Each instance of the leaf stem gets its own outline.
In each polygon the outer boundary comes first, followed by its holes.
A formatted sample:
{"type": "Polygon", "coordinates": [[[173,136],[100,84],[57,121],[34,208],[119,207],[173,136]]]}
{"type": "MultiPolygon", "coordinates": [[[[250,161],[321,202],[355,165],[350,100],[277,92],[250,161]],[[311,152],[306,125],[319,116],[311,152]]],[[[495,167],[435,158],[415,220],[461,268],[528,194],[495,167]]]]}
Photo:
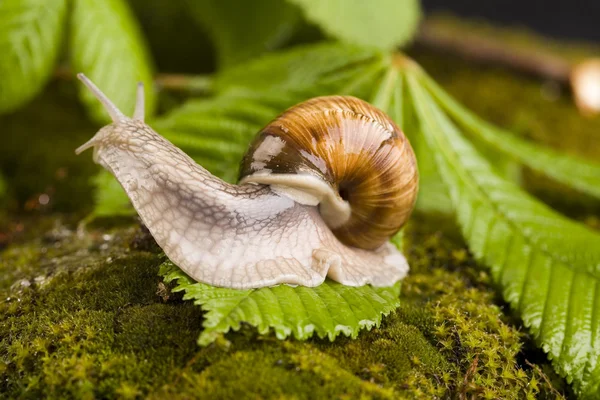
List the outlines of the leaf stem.
{"type": "Polygon", "coordinates": [[[165,74],[158,74],[155,78],[155,82],[158,88],[162,90],[166,90],[184,92],[199,94],[204,94],[212,91],[213,81],[212,76],[204,75],[165,74]]]}
{"type": "Polygon", "coordinates": [[[433,49],[456,54],[474,61],[503,65],[516,70],[546,79],[556,80],[562,83],[568,83],[573,63],[565,58],[552,53],[521,46],[484,35],[476,35],[470,34],[463,28],[450,26],[442,21],[438,21],[434,18],[428,20],[423,23],[416,39],[417,43],[433,49]]]}
{"type": "Polygon", "coordinates": [[[491,34],[481,34],[471,28],[447,21],[443,18],[432,17],[424,22],[416,38],[418,44],[440,51],[456,54],[470,60],[479,62],[504,66],[515,70],[547,80],[553,80],[571,88],[577,106],[583,116],[591,116],[600,113],[600,58],[587,54],[574,58],[556,51],[546,50],[539,45],[524,45],[512,40],[503,40],[491,34]]]}

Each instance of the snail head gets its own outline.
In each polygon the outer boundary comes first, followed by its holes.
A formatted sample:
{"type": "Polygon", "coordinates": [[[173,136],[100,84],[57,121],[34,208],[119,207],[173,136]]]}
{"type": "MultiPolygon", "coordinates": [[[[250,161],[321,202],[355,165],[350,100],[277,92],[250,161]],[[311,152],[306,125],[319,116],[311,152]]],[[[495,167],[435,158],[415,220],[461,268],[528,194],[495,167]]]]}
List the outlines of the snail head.
{"type": "Polygon", "coordinates": [[[94,161],[99,163],[98,149],[109,143],[113,145],[120,143],[129,147],[135,142],[135,129],[131,129],[131,125],[143,124],[145,115],[145,106],[144,87],[142,82],[137,83],[136,102],[133,117],[129,118],[88,78],[82,73],[78,73],[77,76],[96,98],[102,104],[112,120],[112,124],[107,125],[99,130],[91,139],[76,149],[75,151],[77,155],[90,148],[94,148],[94,161]],[[122,129],[125,125],[126,129],[122,129]]]}

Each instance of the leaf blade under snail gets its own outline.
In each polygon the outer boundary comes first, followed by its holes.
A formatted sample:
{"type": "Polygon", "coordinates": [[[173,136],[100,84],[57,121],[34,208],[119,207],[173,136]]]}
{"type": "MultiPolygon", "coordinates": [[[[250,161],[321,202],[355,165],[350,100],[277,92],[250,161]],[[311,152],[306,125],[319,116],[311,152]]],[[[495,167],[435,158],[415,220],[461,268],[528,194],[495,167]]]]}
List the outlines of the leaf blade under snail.
{"type": "Polygon", "coordinates": [[[193,301],[207,312],[203,324],[204,330],[198,340],[199,345],[205,346],[213,342],[222,334],[240,329],[242,321],[257,328],[260,333],[265,334],[272,330],[280,340],[292,336],[298,340],[305,340],[315,335],[332,341],[341,334],[355,338],[362,329],[369,330],[380,325],[382,319],[400,305],[399,294],[400,284],[391,287],[375,288],[371,286],[349,287],[328,280],[316,288],[292,287],[285,285],[268,288],[241,290],[218,288],[195,282],[168,260],[161,265],[159,274],[163,276],[166,282],[176,282],[174,292],[185,291],[184,299],[193,301]]]}
{"type": "Polygon", "coordinates": [[[581,393],[594,394],[600,385],[600,319],[596,318],[594,309],[600,305],[600,292],[597,288],[600,278],[600,235],[556,213],[524,192],[512,183],[501,178],[490,165],[461,134],[420,84],[417,77],[409,73],[408,78],[414,103],[422,125],[424,134],[433,151],[438,168],[450,192],[461,230],[475,256],[490,267],[494,280],[503,286],[504,297],[519,313],[545,351],[549,353],[557,370],[574,381],[575,390],[581,393]]]}

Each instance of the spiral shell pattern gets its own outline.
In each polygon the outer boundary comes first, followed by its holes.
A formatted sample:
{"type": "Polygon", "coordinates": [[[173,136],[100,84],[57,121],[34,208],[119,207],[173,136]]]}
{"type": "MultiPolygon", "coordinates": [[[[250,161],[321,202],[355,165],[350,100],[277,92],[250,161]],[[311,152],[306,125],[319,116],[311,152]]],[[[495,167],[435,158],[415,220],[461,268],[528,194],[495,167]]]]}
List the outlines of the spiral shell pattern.
{"type": "MultiPolygon", "coordinates": [[[[320,209],[325,221],[338,239],[346,245],[367,249],[377,249],[389,240],[406,222],[413,209],[418,189],[418,173],[416,160],[412,147],[403,133],[385,113],[366,102],[350,96],[326,96],[311,99],[288,109],[259,132],[242,161],[240,172],[240,183],[264,183],[276,177],[279,185],[303,190],[304,184],[299,189],[297,183],[298,177],[325,183],[329,194],[318,195],[320,209]],[[349,204],[349,214],[337,213],[341,205],[349,204]]],[[[310,189],[311,193],[321,193],[322,189],[310,189]]]]}

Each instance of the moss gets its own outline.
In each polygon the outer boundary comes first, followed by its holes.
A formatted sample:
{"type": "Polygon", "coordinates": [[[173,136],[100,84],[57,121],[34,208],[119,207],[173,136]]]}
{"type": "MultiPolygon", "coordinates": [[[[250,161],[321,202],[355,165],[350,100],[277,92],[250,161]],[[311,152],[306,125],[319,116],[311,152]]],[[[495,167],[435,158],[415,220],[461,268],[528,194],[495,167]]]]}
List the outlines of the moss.
{"type": "MultiPolygon", "coordinates": [[[[26,259],[24,268],[18,251],[9,250],[2,255],[5,268],[30,274],[29,264],[37,265],[45,274],[43,279],[22,278],[17,282],[29,281],[27,285],[13,285],[8,298],[0,304],[0,356],[3,362],[1,392],[35,399],[43,395],[59,398],[69,395],[78,398],[114,397],[120,393],[124,395],[135,390],[145,394],[159,382],[164,382],[170,377],[173,365],[181,364],[197,350],[195,340],[200,331],[201,311],[191,304],[178,302],[164,303],[156,294],[159,281],[157,274],[158,258],[151,253],[134,251],[118,246],[103,247],[107,236],[95,233],[73,240],[80,250],[77,256],[48,257],[39,253],[36,262],[26,259]],[[45,268],[49,263],[54,267],[45,268]]],[[[129,231],[122,232],[119,241],[131,236],[129,231]]]]}
{"type": "MultiPolygon", "coordinates": [[[[441,231],[431,233],[427,223],[417,220],[408,240],[413,271],[403,287],[403,295],[417,304],[422,304],[423,310],[418,318],[412,319],[416,325],[430,333],[430,338],[453,368],[438,375],[437,386],[446,389],[445,394],[452,394],[467,398],[555,398],[562,386],[561,380],[550,371],[551,378],[541,373],[541,369],[531,369],[528,365],[530,356],[523,347],[524,339],[520,329],[510,317],[503,314],[502,308],[508,308],[498,296],[498,292],[490,286],[491,278],[487,272],[477,267],[464,245],[458,240],[441,231]]],[[[538,360],[541,366],[549,365],[546,360],[538,360]]],[[[406,314],[401,311],[400,315],[407,320],[406,314]]]]}
{"type": "Polygon", "coordinates": [[[410,229],[407,245],[414,271],[403,285],[403,306],[378,329],[361,334],[357,340],[341,339],[333,343],[316,339],[308,342],[280,341],[271,336],[259,336],[249,327],[226,337],[230,340],[203,348],[197,348],[196,339],[201,331],[202,311],[169,291],[156,275],[160,259],[144,232],[138,227],[64,235],[63,244],[49,251],[35,253],[36,241],[12,246],[3,253],[3,270],[13,270],[18,283],[5,290],[10,299],[0,303],[0,391],[11,397],[133,398],[150,395],[159,398],[190,398],[201,392],[211,398],[246,397],[247,393],[266,398],[445,398],[459,393],[497,398],[519,398],[526,394],[552,393],[553,388],[541,379],[539,371],[522,365],[522,338],[517,327],[502,315],[487,274],[478,269],[454,233],[430,232],[431,221],[417,219],[410,229]],[[31,278],[42,271],[44,279],[31,278]],[[21,285],[24,278],[30,285],[21,285]]]}
{"type": "Polygon", "coordinates": [[[375,383],[363,380],[341,367],[336,359],[310,346],[297,346],[278,343],[273,346],[267,342],[250,349],[219,354],[210,365],[199,372],[188,371],[178,382],[162,388],[154,397],[159,398],[186,398],[195,393],[204,393],[208,397],[218,399],[245,398],[251,393],[253,398],[297,398],[301,399],[320,398],[360,398],[389,399],[396,398],[393,390],[384,388],[375,383]]]}

